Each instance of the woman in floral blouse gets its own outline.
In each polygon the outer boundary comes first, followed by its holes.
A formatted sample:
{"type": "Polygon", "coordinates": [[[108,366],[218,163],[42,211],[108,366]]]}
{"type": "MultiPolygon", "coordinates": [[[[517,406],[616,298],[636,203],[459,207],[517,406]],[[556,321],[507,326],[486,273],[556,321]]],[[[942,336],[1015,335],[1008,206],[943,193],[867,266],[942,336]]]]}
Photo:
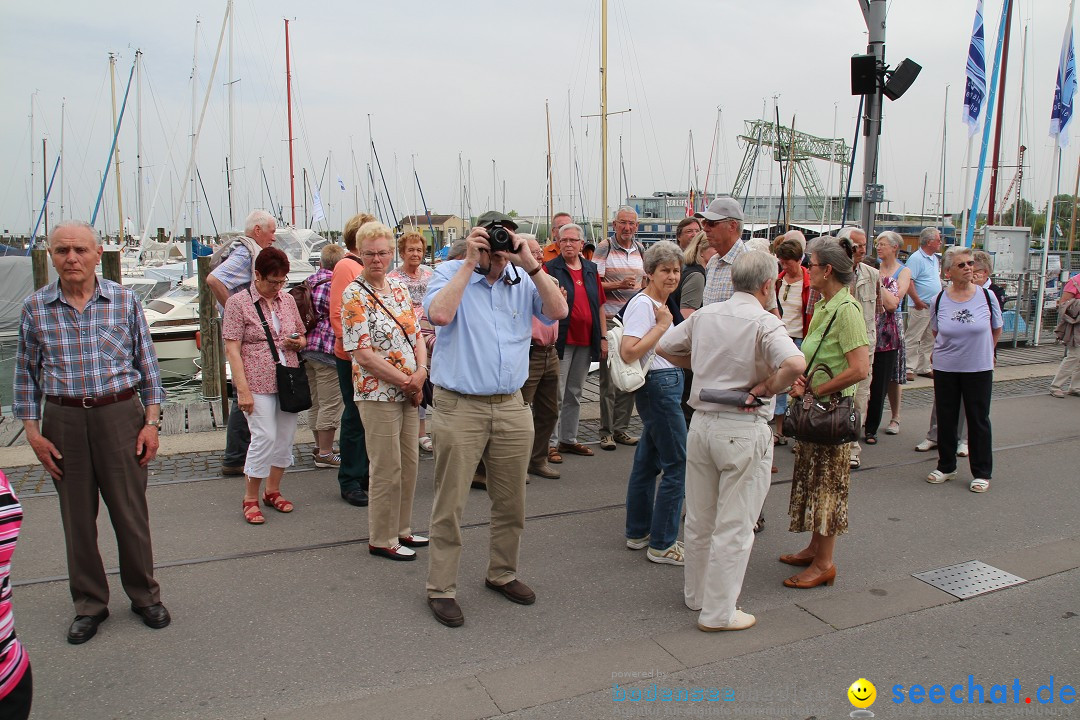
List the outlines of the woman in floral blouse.
{"type": "Polygon", "coordinates": [[[428,545],[428,539],[411,533],[411,516],[419,452],[417,443],[418,417],[416,410],[422,398],[423,383],[427,376],[427,351],[420,335],[409,292],[403,283],[386,277],[392,258],[392,230],[379,223],[367,223],[357,232],[357,246],[364,264],[363,273],[347,287],[342,298],[343,345],[346,351],[352,353],[355,399],[366,433],[367,452],[370,460],[369,515],[369,553],[395,560],[415,560],[416,554],[412,548],[428,545]]]}

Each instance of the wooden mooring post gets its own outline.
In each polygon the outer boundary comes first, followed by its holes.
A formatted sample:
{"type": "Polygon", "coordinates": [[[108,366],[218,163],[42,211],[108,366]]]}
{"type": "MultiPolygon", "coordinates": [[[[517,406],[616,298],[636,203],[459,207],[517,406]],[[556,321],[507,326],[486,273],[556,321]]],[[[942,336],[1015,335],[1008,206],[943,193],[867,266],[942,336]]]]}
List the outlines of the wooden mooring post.
{"type": "Polygon", "coordinates": [[[31,252],[33,278],[35,290],[39,289],[49,283],[48,274],[49,261],[48,252],[45,248],[33,248],[31,252]]]}
{"type": "Polygon", "coordinates": [[[198,274],[200,329],[201,343],[202,393],[205,399],[219,398],[221,394],[219,364],[224,354],[217,351],[220,335],[215,332],[216,301],[206,282],[210,269],[210,258],[210,256],[197,258],[198,274]]]}
{"type": "Polygon", "coordinates": [[[107,279],[117,283],[122,284],[121,271],[121,254],[119,249],[106,249],[102,254],[101,262],[102,268],[102,276],[107,279]]]}

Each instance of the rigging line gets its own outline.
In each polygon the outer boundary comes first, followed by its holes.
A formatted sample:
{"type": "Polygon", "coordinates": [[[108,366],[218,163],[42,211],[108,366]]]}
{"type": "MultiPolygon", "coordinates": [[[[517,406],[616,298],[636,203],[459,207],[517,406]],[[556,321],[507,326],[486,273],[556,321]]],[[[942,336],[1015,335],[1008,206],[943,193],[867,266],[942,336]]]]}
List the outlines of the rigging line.
{"type": "MultiPolygon", "coordinates": [[[[0,204],[7,207],[11,200],[12,188],[17,181],[25,181],[25,179],[21,174],[12,172],[8,174],[9,176],[8,187],[1,199],[0,204]]],[[[26,147],[30,129],[28,123],[25,127],[24,134],[20,140],[18,147],[22,148],[26,147]]],[[[25,160],[24,156],[20,156],[14,159],[21,167],[25,160]]],[[[32,208],[28,208],[28,212],[32,213],[32,208]]],[[[20,189],[25,189],[25,185],[24,187],[20,189]]]]}
{"type": "MultiPolygon", "coordinates": [[[[104,108],[98,113],[91,113],[91,119],[90,126],[85,135],[85,141],[82,145],[82,156],[78,165],[69,166],[65,164],[65,171],[69,173],[73,171],[77,173],[77,178],[84,192],[86,187],[91,186],[96,183],[96,177],[88,181],[86,168],[91,142],[99,115],[105,112],[104,108]]],[[[102,80],[92,107],[102,107],[102,98],[106,82],[109,76],[108,69],[102,73],[102,80]]],[[[76,205],[75,196],[71,195],[68,204],[73,207],[76,205]]],[[[77,158],[77,149],[74,154],[71,149],[67,150],[69,157],[77,158]]],[[[77,148],[79,144],[79,139],[77,135],[73,140],[77,148]]],[[[72,123],[71,126],[73,134],[78,123],[72,123]]],[[[67,185],[70,191],[72,182],[68,181],[67,185]]],[[[73,142],[65,139],[65,143],[73,142]]]]}

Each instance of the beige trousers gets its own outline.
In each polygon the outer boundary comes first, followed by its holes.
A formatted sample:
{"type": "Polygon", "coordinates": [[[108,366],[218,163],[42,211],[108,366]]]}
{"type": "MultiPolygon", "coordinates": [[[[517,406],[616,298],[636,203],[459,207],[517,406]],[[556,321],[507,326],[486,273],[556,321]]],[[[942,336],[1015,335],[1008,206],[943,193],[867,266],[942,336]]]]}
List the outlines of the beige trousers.
{"type": "Polygon", "coordinates": [[[305,366],[311,392],[312,409],[308,411],[308,424],[315,431],[335,430],[339,427],[343,408],[343,402],[337,375],[336,366],[308,360],[305,366]]]}
{"type": "Polygon", "coordinates": [[[686,470],[684,601],[689,608],[701,611],[698,622],[709,627],[724,627],[732,622],[754,540],[753,530],[770,486],[773,448],[771,427],[763,421],[744,420],[726,413],[696,411],[688,433],[686,470]]]}
{"type": "MultiPolygon", "coordinates": [[[[858,384],[854,400],[855,406],[859,413],[860,425],[856,432],[862,433],[862,425],[865,421],[870,391],[870,386],[872,379],[874,356],[874,350],[871,348],[869,352],[869,365],[870,371],[865,379],[858,384]]],[[[851,458],[859,458],[861,454],[861,447],[857,438],[854,442],[850,443],[851,458]]]]}
{"type": "Polygon", "coordinates": [[[491,501],[490,553],[486,579],[500,585],[516,579],[519,550],[524,525],[526,472],[534,437],[532,413],[519,391],[512,394],[487,397],[467,396],[436,386],[434,390],[434,416],[430,423],[433,434],[435,467],[435,492],[430,529],[429,568],[427,583],[427,597],[455,597],[462,546],[461,519],[475,470],[481,458],[486,466],[488,495],[491,501]]]}
{"type": "Polygon", "coordinates": [[[356,402],[366,433],[366,447],[370,465],[370,475],[368,516],[369,520],[369,545],[386,548],[398,544],[398,538],[411,535],[411,517],[417,474],[419,448],[416,440],[419,420],[416,408],[407,402],[371,401],[360,400],[356,402]]]}

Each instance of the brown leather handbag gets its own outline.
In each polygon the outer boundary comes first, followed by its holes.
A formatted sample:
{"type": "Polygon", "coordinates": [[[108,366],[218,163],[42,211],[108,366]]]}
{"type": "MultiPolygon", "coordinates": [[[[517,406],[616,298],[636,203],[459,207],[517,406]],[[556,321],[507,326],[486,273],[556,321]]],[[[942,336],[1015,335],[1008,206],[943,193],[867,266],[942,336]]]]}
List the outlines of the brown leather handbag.
{"type": "MultiPolygon", "coordinates": [[[[817,353],[816,349],[808,365],[813,367],[807,375],[806,390],[801,398],[790,401],[784,419],[783,430],[785,435],[800,441],[823,445],[840,445],[857,440],[861,419],[852,396],[842,396],[837,392],[824,399],[815,397],[811,390],[811,378],[820,371],[833,378],[833,372],[824,364],[812,365],[817,353]]],[[[818,347],[819,351],[836,316],[835,312],[827,326],[818,347]]]]}

